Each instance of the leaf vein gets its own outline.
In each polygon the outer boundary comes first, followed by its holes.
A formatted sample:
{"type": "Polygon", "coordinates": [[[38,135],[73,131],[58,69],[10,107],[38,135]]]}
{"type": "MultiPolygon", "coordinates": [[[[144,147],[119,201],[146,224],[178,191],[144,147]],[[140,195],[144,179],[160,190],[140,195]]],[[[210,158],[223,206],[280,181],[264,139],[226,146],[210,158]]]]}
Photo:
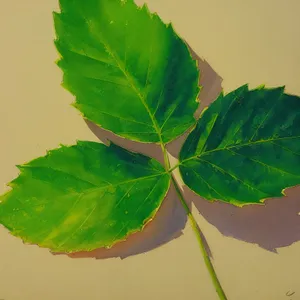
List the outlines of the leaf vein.
{"type": "Polygon", "coordinates": [[[270,142],[278,141],[283,140],[296,139],[300,138],[300,136],[288,136],[290,137],[273,138],[265,140],[260,140],[253,142],[249,142],[242,144],[237,144],[232,146],[226,147],[218,148],[201,153],[200,155],[198,154],[195,155],[186,159],[183,160],[179,163],[181,164],[187,161],[195,159],[200,157],[205,156],[211,153],[221,151],[228,150],[236,148],[240,148],[257,144],[262,144],[270,142]]]}
{"type": "MultiPolygon", "coordinates": [[[[129,119],[116,115],[114,115],[114,114],[102,111],[99,110],[98,113],[104,114],[112,117],[115,118],[129,122],[140,124],[151,128],[153,127],[148,124],[143,122],[142,122],[134,120],[129,119]]],[[[97,108],[96,107],[90,104],[87,104],[83,103],[85,104],[78,103],[78,104],[89,107],[93,108],[97,108]]],[[[155,131],[152,133],[156,133],[155,131]]]]}
{"type": "Polygon", "coordinates": [[[202,176],[195,171],[196,170],[191,169],[192,171],[196,176],[197,177],[201,179],[199,180],[202,180],[209,188],[209,189],[213,190],[216,194],[220,196],[222,200],[224,198],[221,194],[210,185],[202,176]]]}
{"type": "Polygon", "coordinates": [[[299,177],[300,179],[300,176],[295,174],[290,173],[286,171],[275,167],[258,160],[256,160],[250,157],[240,153],[236,152],[232,150],[227,150],[233,153],[238,155],[243,156],[252,161],[262,165],[268,168],[270,168],[276,170],[277,170],[277,172],[290,175],[294,177],[299,177]]]}
{"type": "MultiPolygon", "coordinates": [[[[149,198],[153,191],[154,191],[160,180],[157,180],[157,181],[146,198],[144,200],[139,206],[132,217],[130,218],[133,219],[135,217],[139,210],[145,203],[149,198]]],[[[113,239],[112,244],[114,243],[120,234],[124,229],[125,228],[128,226],[131,221],[130,219],[129,221],[128,221],[122,226],[121,230],[117,233],[113,239]]]]}
{"type": "Polygon", "coordinates": [[[268,118],[273,109],[276,107],[277,103],[276,101],[269,110],[265,117],[262,121],[258,127],[255,131],[251,138],[250,138],[249,142],[252,141],[255,136],[258,132],[259,130],[264,124],[268,118]]]}
{"type": "Polygon", "coordinates": [[[300,156],[300,153],[298,153],[294,151],[293,151],[290,149],[274,142],[270,142],[273,144],[287,151],[288,152],[289,152],[298,156],[300,156]]]}
{"type": "Polygon", "coordinates": [[[116,62],[118,66],[125,76],[134,92],[137,94],[140,100],[144,106],[147,112],[148,113],[153,124],[153,126],[158,136],[161,143],[162,145],[163,143],[161,133],[159,129],[159,127],[156,120],[154,116],[151,112],[143,96],[136,85],[137,85],[134,78],[127,72],[125,67],[123,65],[120,58],[113,52],[107,41],[103,41],[104,39],[102,35],[102,43],[110,55],[116,62]]]}
{"type": "MultiPolygon", "coordinates": [[[[89,55],[87,55],[85,51],[83,49],[81,50],[85,53],[83,54],[81,53],[74,50],[75,49],[68,48],[68,52],[69,52],[82,57],[87,58],[96,62],[104,64],[110,66],[118,68],[117,67],[117,66],[108,61],[102,60],[93,56],[89,55]]],[[[56,42],[60,42],[60,40],[56,40],[56,42]]],[[[62,53],[61,55],[63,55],[62,53]]]]}
{"type": "Polygon", "coordinates": [[[244,186],[245,185],[251,189],[254,190],[258,191],[266,195],[268,195],[269,194],[251,185],[240,179],[231,173],[227,171],[219,166],[209,161],[205,160],[204,160],[200,158],[199,160],[207,163],[211,165],[217,169],[221,172],[225,172],[223,173],[227,174],[237,181],[241,182],[244,186]]]}

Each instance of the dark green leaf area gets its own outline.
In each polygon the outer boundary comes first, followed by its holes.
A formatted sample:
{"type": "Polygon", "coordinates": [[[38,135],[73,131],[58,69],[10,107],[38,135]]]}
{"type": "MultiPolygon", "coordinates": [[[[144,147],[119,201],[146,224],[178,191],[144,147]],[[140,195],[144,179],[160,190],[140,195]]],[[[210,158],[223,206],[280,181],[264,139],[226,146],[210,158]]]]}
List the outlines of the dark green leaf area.
{"type": "Polygon", "coordinates": [[[190,188],[203,197],[209,200],[217,199],[241,206],[245,204],[260,203],[265,199],[284,195],[284,189],[300,184],[300,97],[286,94],[283,87],[269,89],[262,87],[253,90],[249,90],[247,85],[245,85],[226,95],[221,94],[218,98],[208,109],[204,111],[195,128],[188,137],[180,153],[180,171],[184,181],[190,188]]]}

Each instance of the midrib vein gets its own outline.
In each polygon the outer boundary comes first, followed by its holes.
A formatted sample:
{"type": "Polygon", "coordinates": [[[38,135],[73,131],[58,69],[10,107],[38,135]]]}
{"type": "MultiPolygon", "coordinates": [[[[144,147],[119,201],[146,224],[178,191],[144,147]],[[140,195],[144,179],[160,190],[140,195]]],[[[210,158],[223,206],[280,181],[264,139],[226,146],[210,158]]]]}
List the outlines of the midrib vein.
{"type": "MultiPolygon", "coordinates": [[[[163,172],[161,173],[155,174],[138,178],[133,179],[125,181],[115,184],[110,183],[106,185],[93,187],[92,188],[88,188],[83,191],[73,191],[68,193],[68,196],[79,195],[84,195],[98,191],[104,190],[108,188],[114,188],[122,185],[126,185],[130,183],[136,183],[143,180],[147,180],[151,178],[157,177],[161,177],[168,174],[167,172],[163,172]]],[[[42,182],[51,186],[53,186],[50,182],[40,179],[36,179],[41,182],[42,182]]],[[[6,203],[6,201],[2,201],[1,203],[0,201],[0,205],[2,205],[6,203]]],[[[42,205],[48,203],[46,202],[44,203],[39,203],[42,205]]],[[[4,193],[3,197],[5,195],[4,193]]]]}
{"type": "MultiPolygon", "coordinates": [[[[77,192],[77,191],[72,193],[68,193],[68,195],[77,194],[84,194],[91,193],[97,191],[103,190],[109,188],[114,188],[123,185],[149,179],[152,178],[162,176],[167,174],[167,172],[163,172],[165,173],[160,173],[142,177],[121,182],[116,184],[110,183],[106,185],[100,186],[96,186],[91,188],[87,188],[87,189],[81,192],[77,192]]],[[[42,182],[49,183],[48,181],[43,181],[45,180],[37,179],[42,182]]]]}
{"type": "Polygon", "coordinates": [[[108,53],[115,61],[120,70],[122,71],[125,76],[131,87],[138,96],[140,100],[144,106],[151,119],[154,128],[159,138],[161,144],[163,145],[163,142],[160,128],[154,116],[151,112],[148,105],[147,104],[144,97],[139,90],[136,85],[134,78],[132,78],[131,74],[127,72],[125,67],[123,63],[116,53],[112,50],[108,43],[103,36],[102,34],[101,36],[101,41],[103,45],[106,49],[108,53]]]}
{"type": "Polygon", "coordinates": [[[211,153],[220,151],[233,149],[238,147],[242,147],[249,146],[256,144],[260,144],[277,141],[283,140],[294,139],[300,138],[300,136],[293,136],[291,137],[273,138],[265,140],[261,140],[253,142],[250,142],[252,141],[243,144],[239,144],[227,147],[213,149],[213,150],[206,151],[183,160],[178,164],[181,165],[186,162],[197,158],[200,158],[206,155],[211,153]]]}

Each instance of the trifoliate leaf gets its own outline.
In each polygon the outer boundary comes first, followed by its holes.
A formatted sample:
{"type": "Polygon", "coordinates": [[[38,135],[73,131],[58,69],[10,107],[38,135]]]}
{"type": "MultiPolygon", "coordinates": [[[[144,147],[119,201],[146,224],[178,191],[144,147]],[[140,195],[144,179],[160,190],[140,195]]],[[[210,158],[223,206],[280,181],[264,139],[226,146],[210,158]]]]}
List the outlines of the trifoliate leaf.
{"type": "Polygon", "coordinates": [[[157,14],[151,14],[145,6],[139,7],[131,0],[60,0],[61,13],[54,13],[54,19],[57,38],[55,44],[62,58],[58,63],[64,74],[63,86],[77,97],[74,105],[86,118],[106,129],[120,136],[133,140],[144,142],[169,142],[182,134],[196,122],[193,115],[198,106],[197,97],[199,91],[198,82],[199,76],[196,63],[192,58],[186,45],[177,35],[170,24],[165,26],[157,14]]]}
{"type": "Polygon", "coordinates": [[[180,158],[180,171],[186,185],[203,197],[210,200],[219,199],[239,206],[252,203],[261,203],[265,199],[284,195],[284,189],[300,184],[300,97],[284,94],[284,87],[269,89],[262,87],[249,91],[247,86],[243,86],[226,95],[221,95],[208,109],[204,111],[195,128],[188,137],[181,151],[180,158]]]}
{"type": "Polygon", "coordinates": [[[170,183],[170,178],[161,165],[155,160],[142,155],[130,152],[113,144],[108,147],[103,144],[92,142],[79,142],[75,145],[68,147],[64,146],[50,152],[44,157],[39,158],[19,167],[21,171],[20,176],[10,183],[12,190],[0,197],[0,223],[10,230],[13,235],[21,238],[26,242],[48,248],[53,251],[66,252],[72,252],[95,249],[101,247],[110,247],[118,241],[126,239],[129,234],[141,230],[146,223],[154,217],[166,194],[170,183]]]}

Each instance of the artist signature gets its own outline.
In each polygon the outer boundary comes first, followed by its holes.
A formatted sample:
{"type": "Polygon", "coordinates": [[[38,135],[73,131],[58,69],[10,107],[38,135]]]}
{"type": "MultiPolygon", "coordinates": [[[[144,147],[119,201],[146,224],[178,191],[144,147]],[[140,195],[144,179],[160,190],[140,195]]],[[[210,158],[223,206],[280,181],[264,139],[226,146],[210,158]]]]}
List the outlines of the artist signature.
{"type": "MultiPolygon", "coordinates": [[[[290,297],[291,296],[295,294],[295,292],[288,291],[286,294],[286,296],[290,297]]],[[[1,300],[1,299],[0,298],[0,300],[1,300]]]]}

